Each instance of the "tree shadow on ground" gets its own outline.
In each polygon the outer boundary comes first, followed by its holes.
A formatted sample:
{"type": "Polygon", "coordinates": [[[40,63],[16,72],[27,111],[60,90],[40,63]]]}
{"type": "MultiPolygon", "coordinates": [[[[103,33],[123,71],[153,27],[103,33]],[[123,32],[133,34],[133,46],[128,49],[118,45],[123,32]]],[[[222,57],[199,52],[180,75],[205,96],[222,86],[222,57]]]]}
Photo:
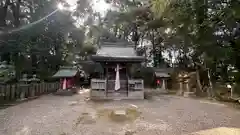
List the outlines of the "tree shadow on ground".
{"type": "Polygon", "coordinates": [[[58,91],[54,93],[53,94],[53,95],[58,96],[73,96],[77,94],[77,93],[70,90],[63,90],[65,91],[61,90],[63,91],[58,91]]]}
{"type": "Polygon", "coordinates": [[[1,102],[0,105],[0,110],[5,109],[9,107],[15,106],[23,103],[29,102],[36,99],[40,98],[42,96],[38,96],[36,97],[30,98],[22,100],[9,101],[1,102]]]}

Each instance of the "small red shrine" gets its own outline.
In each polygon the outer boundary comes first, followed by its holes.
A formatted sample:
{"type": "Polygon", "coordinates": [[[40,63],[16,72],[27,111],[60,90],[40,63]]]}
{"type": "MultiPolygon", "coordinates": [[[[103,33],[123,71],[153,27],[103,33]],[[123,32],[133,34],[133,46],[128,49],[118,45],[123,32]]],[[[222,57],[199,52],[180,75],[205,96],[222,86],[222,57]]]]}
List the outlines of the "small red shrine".
{"type": "Polygon", "coordinates": [[[61,88],[62,90],[71,89],[75,87],[76,85],[80,80],[81,70],[80,70],[76,67],[61,67],[57,73],[52,76],[55,78],[59,78],[60,80],[61,88]]]}
{"type": "Polygon", "coordinates": [[[168,68],[155,68],[154,71],[155,73],[156,87],[159,88],[166,90],[167,88],[167,83],[170,78],[170,74],[172,73],[172,69],[168,68]]]}

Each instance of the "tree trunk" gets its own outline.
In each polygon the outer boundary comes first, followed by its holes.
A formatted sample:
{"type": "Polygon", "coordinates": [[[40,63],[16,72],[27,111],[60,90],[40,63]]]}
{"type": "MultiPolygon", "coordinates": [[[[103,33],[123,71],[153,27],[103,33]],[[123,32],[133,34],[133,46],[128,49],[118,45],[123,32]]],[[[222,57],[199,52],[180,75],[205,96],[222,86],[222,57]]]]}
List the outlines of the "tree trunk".
{"type": "Polygon", "coordinates": [[[10,0],[5,0],[5,5],[3,1],[1,3],[2,7],[0,7],[0,27],[5,27],[6,25],[6,19],[8,7],[9,3],[10,5],[10,0]]]}
{"type": "Polygon", "coordinates": [[[14,21],[14,25],[15,27],[19,27],[20,23],[20,6],[21,0],[19,0],[15,3],[17,4],[13,3],[11,6],[11,8],[13,13],[14,21]]]}
{"type": "Polygon", "coordinates": [[[20,52],[16,52],[13,54],[13,58],[16,75],[16,78],[19,79],[21,78],[21,72],[23,68],[23,64],[24,60],[22,55],[20,54],[18,53],[20,52]]]}
{"type": "Polygon", "coordinates": [[[211,79],[210,71],[211,70],[207,69],[208,73],[209,85],[208,92],[210,95],[208,96],[213,97],[215,96],[214,90],[213,92],[213,87],[211,79]]]}
{"type": "Polygon", "coordinates": [[[144,47],[144,53],[145,61],[144,64],[146,68],[147,66],[147,47],[144,47]]]}
{"type": "Polygon", "coordinates": [[[199,92],[202,92],[202,86],[200,80],[199,70],[197,68],[196,73],[196,78],[198,89],[199,92]]]}
{"type": "Polygon", "coordinates": [[[137,24],[135,22],[133,25],[133,35],[132,39],[134,42],[134,49],[136,49],[138,44],[138,42],[140,38],[139,37],[137,24]]]}
{"type": "Polygon", "coordinates": [[[155,68],[157,64],[156,61],[156,52],[155,48],[156,50],[155,40],[155,36],[154,32],[156,31],[152,30],[151,40],[153,48],[152,46],[152,49],[153,61],[153,65],[155,68]]]}

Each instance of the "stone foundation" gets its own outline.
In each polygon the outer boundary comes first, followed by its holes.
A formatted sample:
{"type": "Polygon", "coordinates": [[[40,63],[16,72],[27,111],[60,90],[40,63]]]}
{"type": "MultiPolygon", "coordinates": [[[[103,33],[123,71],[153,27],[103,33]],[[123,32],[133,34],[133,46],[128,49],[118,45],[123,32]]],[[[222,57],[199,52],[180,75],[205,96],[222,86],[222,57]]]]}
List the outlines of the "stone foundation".
{"type": "Polygon", "coordinates": [[[105,91],[98,91],[92,90],[91,89],[90,94],[91,99],[105,99],[106,97],[105,91]]]}
{"type": "Polygon", "coordinates": [[[144,99],[144,91],[136,91],[128,92],[128,94],[116,93],[118,92],[114,93],[113,93],[106,95],[105,91],[101,91],[91,90],[90,95],[91,99],[99,100],[103,99],[101,100],[114,100],[129,99],[144,99]]]}
{"type": "Polygon", "coordinates": [[[133,92],[129,92],[128,97],[130,99],[144,99],[144,92],[142,91],[135,91],[133,92]]]}
{"type": "Polygon", "coordinates": [[[195,92],[184,92],[183,96],[186,97],[195,97],[196,96],[195,92]]]}

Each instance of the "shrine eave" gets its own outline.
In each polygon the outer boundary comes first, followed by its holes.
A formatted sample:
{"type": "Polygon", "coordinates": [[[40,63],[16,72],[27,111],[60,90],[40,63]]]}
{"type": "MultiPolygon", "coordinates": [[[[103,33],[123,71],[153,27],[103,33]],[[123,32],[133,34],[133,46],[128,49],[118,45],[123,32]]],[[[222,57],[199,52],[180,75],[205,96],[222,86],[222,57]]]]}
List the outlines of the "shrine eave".
{"type": "Polygon", "coordinates": [[[60,78],[69,77],[73,77],[77,75],[78,71],[79,70],[69,69],[60,69],[57,73],[52,76],[55,78],[60,78]]]}
{"type": "Polygon", "coordinates": [[[135,62],[140,63],[142,62],[146,59],[142,56],[133,56],[135,57],[129,56],[129,57],[127,56],[123,57],[125,56],[121,57],[116,57],[106,56],[92,55],[91,58],[93,61],[98,62],[132,62],[137,63],[135,62]]]}

